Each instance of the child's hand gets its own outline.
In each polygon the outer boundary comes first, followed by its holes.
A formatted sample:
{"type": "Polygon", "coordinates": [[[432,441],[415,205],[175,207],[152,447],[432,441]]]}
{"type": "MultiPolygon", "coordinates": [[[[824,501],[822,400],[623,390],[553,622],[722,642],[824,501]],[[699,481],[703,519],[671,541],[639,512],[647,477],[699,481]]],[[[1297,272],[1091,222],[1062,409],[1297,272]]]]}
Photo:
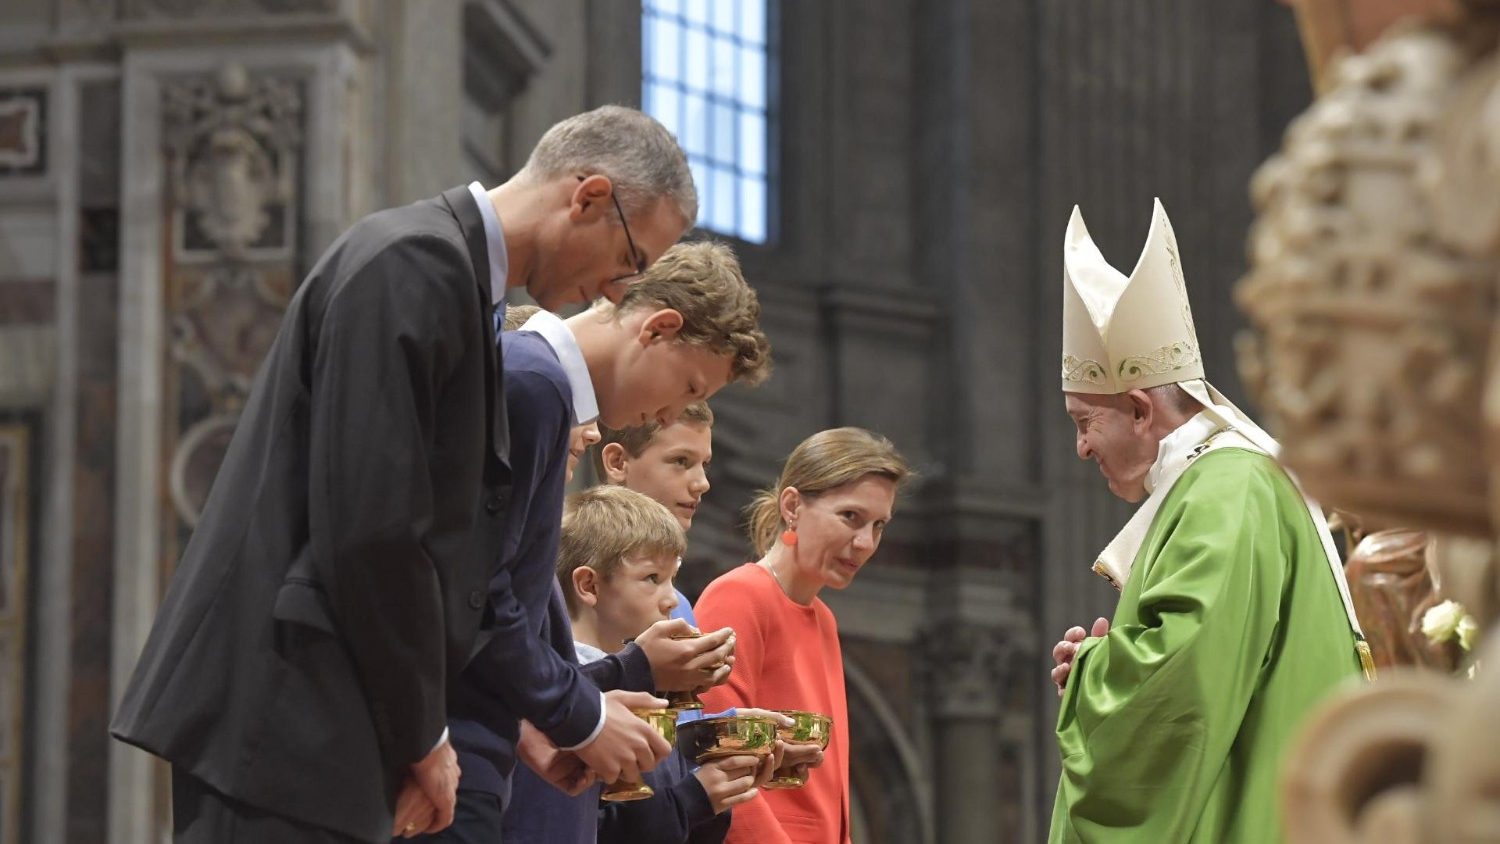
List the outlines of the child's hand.
{"type": "Polygon", "coordinates": [[[715,814],[719,814],[734,806],[754,798],[758,793],[758,789],[754,787],[758,770],[757,756],[741,755],[712,760],[703,764],[695,773],[709,798],[715,814]]]}
{"type": "Polygon", "coordinates": [[[734,661],[733,655],[735,643],[733,629],[725,628],[693,638],[672,638],[693,634],[693,628],[680,618],[656,622],[633,641],[644,650],[650,664],[657,691],[680,691],[699,690],[720,684],[728,678],[734,661]]]}

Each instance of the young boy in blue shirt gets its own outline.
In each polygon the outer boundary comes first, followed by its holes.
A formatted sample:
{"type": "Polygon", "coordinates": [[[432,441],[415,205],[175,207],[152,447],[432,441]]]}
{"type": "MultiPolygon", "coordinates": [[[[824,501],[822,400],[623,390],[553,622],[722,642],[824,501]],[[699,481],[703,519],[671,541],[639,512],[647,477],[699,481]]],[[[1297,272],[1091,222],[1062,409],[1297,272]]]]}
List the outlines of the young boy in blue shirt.
{"type": "MultiPolygon", "coordinates": [[[[586,663],[604,659],[653,625],[667,619],[679,602],[672,581],[686,543],[680,524],[663,505],[642,494],[617,486],[598,486],[570,497],[566,508],[557,572],[566,600],[578,656],[586,663]]],[[[676,751],[644,779],[656,794],[639,802],[605,803],[599,808],[598,830],[600,842],[652,842],[656,844],[720,844],[729,829],[729,807],[756,796],[755,788],[770,774],[770,765],[749,754],[716,760],[695,768],[676,751]]],[[[597,806],[598,794],[587,793],[579,798],[597,806]]]]}

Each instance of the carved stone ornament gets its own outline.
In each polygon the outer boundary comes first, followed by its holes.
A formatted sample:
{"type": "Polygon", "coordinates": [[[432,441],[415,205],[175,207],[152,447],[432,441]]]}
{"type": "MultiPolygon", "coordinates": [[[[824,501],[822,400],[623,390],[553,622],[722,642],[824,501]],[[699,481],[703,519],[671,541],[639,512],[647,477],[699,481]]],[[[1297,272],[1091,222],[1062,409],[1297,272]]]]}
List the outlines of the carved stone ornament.
{"type": "Polygon", "coordinates": [[[1444,237],[1438,222],[1459,199],[1440,193],[1439,126],[1472,59],[1470,48],[1436,30],[1407,28],[1335,66],[1331,88],[1288,130],[1284,150],[1261,168],[1251,186],[1258,217],[1251,234],[1251,271],[1235,292],[1256,333],[1241,342],[1241,370],[1283,442],[1284,459],[1318,500],[1381,522],[1476,534],[1488,534],[1487,475],[1482,457],[1480,403],[1500,263],[1493,252],[1466,249],[1444,237]]]}
{"type": "MultiPolygon", "coordinates": [[[[1372,683],[1353,685],[1321,706],[1288,749],[1282,788],[1287,839],[1294,844],[1467,844],[1500,841],[1500,657],[1500,581],[1495,542],[1500,513],[1500,325],[1495,305],[1500,263],[1500,70],[1496,50],[1500,8],[1489,0],[1464,0],[1465,20],[1450,29],[1410,27],[1389,32],[1363,52],[1333,64],[1328,88],[1288,132],[1285,149],[1258,173],[1252,189],[1259,217],[1252,233],[1252,271],[1236,292],[1257,333],[1245,346],[1241,369],[1280,428],[1286,459],[1318,498],[1368,517],[1430,529],[1424,562],[1440,597],[1459,601],[1488,633],[1466,681],[1434,670],[1392,669],[1372,683]]],[[[1374,554],[1361,573],[1351,561],[1351,588],[1382,596],[1395,624],[1420,593],[1412,551],[1397,542],[1374,554]]]]}
{"type": "Polygon", "coordinates": [[[961,621],[942,622],[928,628],[922,637],[923,648],[922,681],[929,693],[937,716],[941,718],[996,718],[1000,713],[1005,667],[1005,654],[1000,631],[991,627],[961,621]]]}
{"type": "Polygon", "coordinates": [[[228,265],[179,279],[179,296],[171,320],[172,335],[169,347],[185,396],[179,400],[179,415],[186,426],[177,441],[168,473],[168,489],[177,514],[190,529],[196,526],[202,507],[227,448],[257,368],[272,343],[292,292],[287,274],[228,265]]]}
{"type": "MultiPolygon", "coordinates": [[[[1287,756],[1282,788],[1287,838],[1293,844],[1478,844],[1500,840],[1500,756],[1496,752],[1494,714],[1500,711],[1500,670],[1480,671],[1472,681],[1456,680],[1432,672],[1407,669],[1383,673],[1376,683],[1351,686],[1330,700],[1303,725],[1287,756]]],[[[1493,634],[1480,651],[1480,664],[1500,665],[1500,638],[1493,634]]]]}
{"type": "Polygon", "coordinates": [[[268,75],[249,76],[243,67],[229,63],[212,79],[194,79],[164,86],[164,138],[170,164],[171,195],[174,206],[174,243],[180,259],[219,259],[270,258],[291,251],[295,232],[294,204],[303,103],[299,85],[295,81],[268,75]]]}
{"type": "MultiPolygon", "coordinates": [[[[168,366],[164,375],[167,408],[164,436],[170,458],[165,489],[173,506],[164,535],[182,542],[198,519],[258,367],[272,343],[297,279],[298,164],[302,143],[303,98],[300,80],[275,73],[251,73],[231,62],[214,75],[173,80],[163,86],[163,143],[169,177],[165,222],[171,233],[171,258],[166,267],[165,290],[168,366]]],[[[164,560],[176,560],[175,548],[164,547],[164,560]]]]}

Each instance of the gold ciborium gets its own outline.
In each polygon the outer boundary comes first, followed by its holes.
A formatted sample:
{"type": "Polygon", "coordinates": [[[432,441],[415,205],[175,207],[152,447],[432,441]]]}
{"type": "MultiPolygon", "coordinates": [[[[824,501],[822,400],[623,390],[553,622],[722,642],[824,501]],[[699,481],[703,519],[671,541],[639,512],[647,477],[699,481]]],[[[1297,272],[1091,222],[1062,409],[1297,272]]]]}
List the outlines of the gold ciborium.
{"type": "MultiPolygon", "coordinates": [[[[669,691],[658,693],[668,701],[668,707],[676,711],[695,710],[702,710],[704,706],[697,696],[696,690],[689,690],[669,691]]],[[[701,632],[695,630],[689,633],[677,634],[669,637],[674,640],[695,639],[702,636],[701,632]]],[[[703,670],[710,674],[723,666],[722,661],[703,670]]]]}
{"type": "MultiPolygon", "coordinates": [[[[791,727],[778,727],[778,737],[785,745],[816,745],[821,749],[826,750],[831,735],[832,721],[830,716],[812,712],[792,710],[776,710],[781,714],[791,718],[793,722],[791,727]]],[[[767,789],[786,789],[801,788],[805,783],[805,778],[795,775],[793,765],[783,765],[774,772],[773,778],[763,786],[767,789]]]]}
{"type": "MultiPolygon", "coordinates": [[[[622,778],[606,785],[601,794],[601,799],[610,802],[624,802],[652,798],[654,790],[643,782],[626,780],[622,778]]],[[[676,744],[676,712],[669,709],[650,709],[648,710],[632,710],[633,714],[643,719],[670,744],[676,744]]]]}
{"type": "Polygon", "coordinates": [[[716,759],[739,755],[768,756],[774,751],[777,735],[778,723],[769,717],[742,715],[698,719],[678,725],[679,751],[699,764],[716,759]]]}

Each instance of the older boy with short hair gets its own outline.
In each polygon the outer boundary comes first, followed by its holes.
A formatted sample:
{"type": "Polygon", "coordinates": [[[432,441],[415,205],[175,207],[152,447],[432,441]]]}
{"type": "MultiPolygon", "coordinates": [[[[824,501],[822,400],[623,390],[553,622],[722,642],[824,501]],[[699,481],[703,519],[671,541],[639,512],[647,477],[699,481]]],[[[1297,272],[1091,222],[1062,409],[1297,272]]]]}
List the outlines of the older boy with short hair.
{"type": "MultiPolygon", "coordinates": [[[[566,321],[538,312],[521,331],[504,332],[505,386],[512,444],[513,495],[506,507],[513,531],[491,590],[492,597],[512,597],[507,603],[490,602],[496,628],[522,627],[555,645],[543,666],[533,651],[510,647],[483,647],[456,681],[449,708],[450,724],[462,771],[458,816],[441,841],[499,841],[523,718],[560,746],[518,748],[545,779],[563,788],[577,782],[581,764],[606,781],[647,771],[671,749],[628,710],[655,700],[650,696],[601,695],[599,685],[618,688],[618,683],[595,683],[569,658],[570,636],[549,621],[570,429],[593,419],[616,426],[676,418],[688,403],[704,399],[731,381],[759,382],[769,369],[769,343],[758,327],[759,306],[731,251],[720,244],[697,243],[674,246],[615,305],[604,301],[566,321]],[[553,683],[552,706],[542,708],[508,694],[504,678],[517,671],[536,672],[553,683]],[[614,764],[620,745],[631,747],[633,763],[614,764]],[[591,735],[576,728],[593,719],[591,735]]],[[[675,683],[732,654],[732,632],[724,629],[695,642],[662,642],[677,650],[669,661],[675,683]]],[[[663,689],[677,688],[658,675],[655,682],[663,689]]],[[[728,667],[710,676],[721,682],[728,667]]]]}
{"type": "MultiPolygon", "coordinates": [[[[595,451],[595,468],[602,481],[641,492],[667,507],[685,533],[689,530],[702,498],[711,487],[707,473],[712,457],[713,412],[706,402],[696,402],[687,406],[675,421],[668,425],[652,422],[622,429],[602,429],[601,440],[595,451]]],[[[678,603],[671,616],[697,626],[691,605],[684,593],[677,591],[678,603]]]]}

